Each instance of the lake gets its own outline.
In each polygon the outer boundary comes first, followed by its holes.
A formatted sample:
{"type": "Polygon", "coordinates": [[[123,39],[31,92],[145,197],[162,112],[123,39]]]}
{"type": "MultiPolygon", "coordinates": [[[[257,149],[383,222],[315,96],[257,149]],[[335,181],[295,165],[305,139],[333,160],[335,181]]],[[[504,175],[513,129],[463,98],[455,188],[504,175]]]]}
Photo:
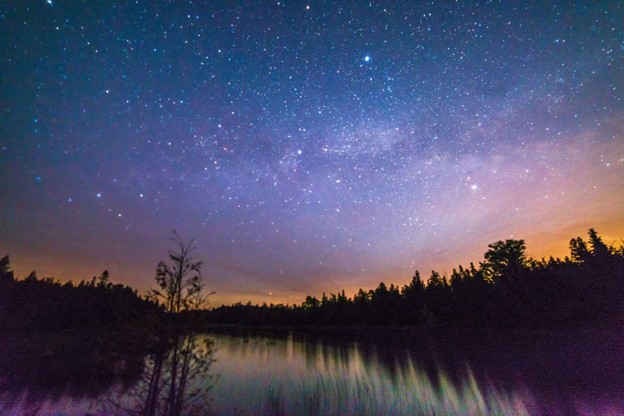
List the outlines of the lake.
{"type": "MultiPolygon", "coordinates": [[[[191,381],[197,390],[213,398],[206,414],[229,415],[334,415],[363,414],[367,415],[458,414],[555,414],[624,415],[624,336],[618,331],[596,330],[485,332],[475,332],[444,329],[417,331],[355,330],[309,331],[214,331],[200,336],[212,340],[214,362],[209,367],[209,378],[196,378],[191,381]]],[[[0,397],[0,414],[64,415],[93,414],[131,414],[126,409],[140,407],[141,391],[114,387],[105,392],[101,385],[91,393],[62,387],[47,393],[45,384],[34,389],[23,385],[5,390],[0,397]]],[[[57,360],[56,354],[47,358],[47,362],[57,360]]]]}

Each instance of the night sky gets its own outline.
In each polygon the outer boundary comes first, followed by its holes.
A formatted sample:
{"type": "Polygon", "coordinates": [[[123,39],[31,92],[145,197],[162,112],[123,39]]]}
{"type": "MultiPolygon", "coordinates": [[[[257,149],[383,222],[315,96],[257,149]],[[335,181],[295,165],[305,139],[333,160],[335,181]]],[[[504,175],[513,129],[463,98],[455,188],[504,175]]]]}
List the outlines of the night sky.
{"type": "Polygon", "coordinates": [[[405,284],[417,268],[427,277],[432,269],[449,273],[454,266],[480,260],[489,243],[505,238],[524,238],[531,256],[566,255],[569,240],[594,226],[608,244],[624,237],[624,3],[612,1],[521,5],[517,2],[309,2],[25,1],[0,1],[0,255],[9,254],[16,274],[22,278],[35,268],[39,275],[80,282],[109,269],[112,280],[145,290],[154,285],[155,265],[167,255],[172,229],[197,242],[196,258],[204,261],[203,273],[214,304],[237,302],[301,302],[305,295],[373,288],[381,281],[405,284]]]}

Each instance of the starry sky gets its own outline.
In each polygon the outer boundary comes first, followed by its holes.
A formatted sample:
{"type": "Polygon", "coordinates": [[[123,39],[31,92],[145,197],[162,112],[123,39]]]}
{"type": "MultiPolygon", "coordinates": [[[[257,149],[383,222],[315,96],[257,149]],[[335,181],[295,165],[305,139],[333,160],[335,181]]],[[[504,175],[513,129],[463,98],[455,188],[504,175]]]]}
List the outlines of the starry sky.
{"type": "Polygon", "coordinates": [[[172,229],[197,242],[195,258],[204,261],[203,274],[215,305],[239,301],[300,303],[306,295],[373,288],[381,281],[406,284],[417,267],[424,275],[481,260],[488,243],[507,238],[525,238],[530,256],[566,255],[569,239],[595,227],[608,244],[624,237],[624,8],[623,2],[480,2],[124,1],[0,1],[0,255],[9,254],[18,277],[37,269],[38,275],[80,282],[109,269],[112,280],[144,290],[154,285],[155,265],[168,254],[172,229]]]}

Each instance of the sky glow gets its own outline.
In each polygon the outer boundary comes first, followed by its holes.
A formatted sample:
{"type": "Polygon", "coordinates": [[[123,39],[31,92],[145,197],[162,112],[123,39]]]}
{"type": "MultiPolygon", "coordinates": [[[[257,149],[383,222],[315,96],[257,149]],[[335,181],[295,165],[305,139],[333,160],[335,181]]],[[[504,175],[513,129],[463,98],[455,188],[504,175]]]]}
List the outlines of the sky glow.
{"type": "Polygon", "coordinates": [[[260,2],[243,5],[229,2],[41,2],[4,2],[0,8],[0,255],[9,254],[17,274],[23,277],[35,268],[39,275],[78,281],[109,270],[112,279],[144,290],[152,286],[156,264],[166,256],[172,229],[197,242],[196,258],[203,260],[208,289],[217,291],[212,302],[301,302],[306,295],[374,287],[381,281],[406,284],[417,267],[424,275],[481,260],[488,243],[507,238],[525,238],[530,256],[566,255],[568,240],[595,227],[608,244],[624,236],[624,11],[618,2],[531,4],[499,3],[375,2],[346,6],[341,3],[260,2]]]}

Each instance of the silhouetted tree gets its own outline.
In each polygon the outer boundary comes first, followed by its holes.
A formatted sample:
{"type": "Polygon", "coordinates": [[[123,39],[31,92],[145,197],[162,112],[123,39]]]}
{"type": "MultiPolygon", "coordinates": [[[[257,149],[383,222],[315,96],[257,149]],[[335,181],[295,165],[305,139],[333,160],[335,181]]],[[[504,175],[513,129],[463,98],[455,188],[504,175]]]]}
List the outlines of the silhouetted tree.
{"type": "Polygon", "coordinates": [[[14,282],[14,276],[13,272],[10,267],[9,255],[5,255],[0,261],[0,284],[14,282]]]}
{"type": "Polygon", "coordinates": [[[320,303],[319,300],[312,296],[306,296],[306,298],[302,306],[306,309],[314,309],[318,308],[320,303]]]}
{"type": "Polygon", "coordinates": [[[170,313],[177,313],[197,307],[201,307],[205,298],[199,296],[203,286],[200,270],[202,265],[202,261],[194,261],[191,255],[195,248],[194,242],[184,243],[179,235],[174,231],[174,236],[170,240],[174,242],[177,247],[177,251],[169,251],[169,255],[170,265],[163,261],[159,262],[156,272],[156,281],[160,288],[151,290],[151,296],[156,300],[163,303],[166,311],[170,313]]]}
{"type": "Polygon", "coordinates": [[[104,287],[108,287],[110,284],[110,275],[108,271],[109,270],[104,270],[102,274],[97,278],[98,282],[98,286],[104,287]]]}
{"type": "Polygon", "coordinates": [[[403,318],[401,323],[408,324],[415,324],[422,323],[425,318],[425,314],[424,309],[426,305],[426,288],[417,269],[410,283],[402,288],[401,295],[403,299],[403,309],[401,314],[403,318]]]}
{"type": "Polygon", "coordinates": [[[207,295],[202,294],[203,284],[201,276],[202,261],[195,261],[191,255],[195,248],[194,242],[185,243],[174,230],[174,235],[170,240],[174,242],[177,250],[168,252],[169,263],[162,261],[157,265],[156,278],[159,288],[151,291],[152,298],[161,302],[167,314],[165,333],[155,354],[149,378],[149,385],[145,400],[143,414],[147,416],[162,414],[169,416],[179,416],[189,398],[196,398],[197,392],[186,393],[188,379],[192,372],[192,365],[206,371],[212,361],[211,343],[206,343],[202,349],[198,347],[196,334],[193,328],[183,327],[179,317],[181,313],[199,310],[207,304],[207,295]]]}
{"type": "Polygon", "coordinates": [[[577,237],[570,240],[570,247],[571,257],[573,261],[579,262],[583,262],[587,261],[590,257],[590,252],[585,241],[581,237],[577,237]]]}
{"type": "Polygon", "coordinates": [[[527,266],[527,259],[525,253],[526,248],[524,240],[513,240],[509,239],[504,241],[499,241],[495,243],[488,245],[489,249],[484,255],[485,261],[481,263],[481,268],[486,278],[495,281],[503,277],[510,278],[514,277],[527,266]]]}
{"type": "Polygon", "coordinates": [[[602,240],[602,239],[592,227],[588,232],[589,236],[589,244],[591,248],[592,255],[596,258],[604,260],[612,255],[612,251],[602,240]]]}

